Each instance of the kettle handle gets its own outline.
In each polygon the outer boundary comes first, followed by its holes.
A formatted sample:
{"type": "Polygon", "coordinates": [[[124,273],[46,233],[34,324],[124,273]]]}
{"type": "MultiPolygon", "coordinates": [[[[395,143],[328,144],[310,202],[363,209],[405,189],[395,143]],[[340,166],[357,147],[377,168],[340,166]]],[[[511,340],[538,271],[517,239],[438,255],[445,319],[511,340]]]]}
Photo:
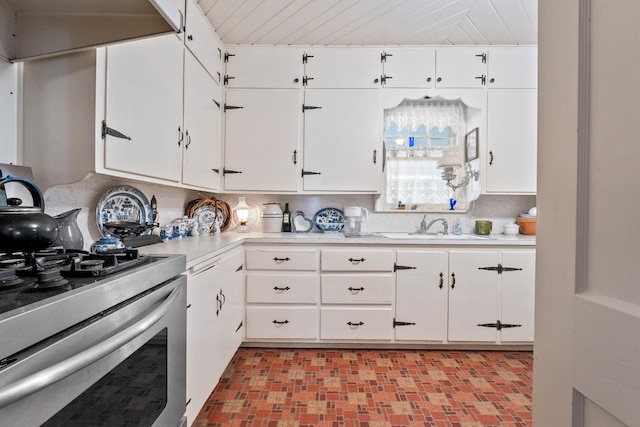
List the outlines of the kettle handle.
{"type": "Polygon", "coordinates": [[[39,207],[44,213],[45,204],[43,195],[39,188],[35,184],[29,180],[17,177],[10,175],[8,175],[0,180],[0,186],[10,182],[18,182],[22,184],[27,188],[31,195],[33,199],[34,207],[39,207]]]}

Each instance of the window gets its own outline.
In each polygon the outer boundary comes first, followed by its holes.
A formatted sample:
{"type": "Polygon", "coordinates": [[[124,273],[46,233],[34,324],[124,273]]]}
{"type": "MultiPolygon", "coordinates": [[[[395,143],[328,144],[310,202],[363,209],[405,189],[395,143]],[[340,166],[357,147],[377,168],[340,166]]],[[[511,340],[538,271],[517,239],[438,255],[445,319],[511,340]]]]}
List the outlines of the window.
{"type": "Polygon", "coordinates": [[[454,192],[441,177],[441,172],[436,165],[444,152],[453,151],[464,158],[464,137],[467,127],[467,106],[460,100],[446,100],[439,97],[415,100],[405,100],[394,108],[384,110],[384,137],[386,152],[385,186],[382,194],[377,203],[377,210],[398,210],[404,207],[408,210],[433,211],[449,210],[451,197],[457,201],[457,209],[465,209],[467,195],[463,188],[454,192]]]}

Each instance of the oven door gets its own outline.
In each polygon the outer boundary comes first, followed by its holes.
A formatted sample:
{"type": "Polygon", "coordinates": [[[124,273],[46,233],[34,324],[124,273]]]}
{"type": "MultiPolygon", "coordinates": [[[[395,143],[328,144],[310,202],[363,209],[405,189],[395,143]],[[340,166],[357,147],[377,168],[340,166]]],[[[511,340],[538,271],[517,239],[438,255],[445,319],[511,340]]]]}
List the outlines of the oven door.
{"type": "MultiPolygon", "coordinates": [[[[179,426],[185,411],[186,357],[186,277],[179,276],[131,299],[122,302],[63,332],[5,359],[6,365],[0,372],[0,426],[107,426],[128,425],[151,426],[179,426]]],[[[68,309],[73,310],[71,297],[68,309]]]]}

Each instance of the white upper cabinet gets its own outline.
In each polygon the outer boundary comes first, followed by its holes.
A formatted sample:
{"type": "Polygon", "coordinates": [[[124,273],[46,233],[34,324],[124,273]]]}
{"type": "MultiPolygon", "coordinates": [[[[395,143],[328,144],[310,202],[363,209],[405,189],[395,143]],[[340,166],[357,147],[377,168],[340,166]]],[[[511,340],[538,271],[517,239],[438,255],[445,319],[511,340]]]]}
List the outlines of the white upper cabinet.
{"type": "Polygon", "coordinates": [[[190,52],[185,52],[184,107],[184,125],[182,183],[188,186],[193,186],[215,191],[220,189],[221,149],[221,102],[218,85],[193,56],[190,52]]]}
{"type": "Polygon", "coordinates": [[[313,89],[322,88],[380,88],[381,69],[380,50],[371,48],[323,48],[315,49],[311,48],[304,51],[303,55],[304,69],[303,85],[307,88],[313,89]]]}
{"type": "Polygon", "coordinates": [[[300,88],[302,79],[302,56],[301,51],[292,48],[280,47],[240,47],[227,49],[225,55],[226,70],[223,80],[226,87],[231,88],[300,88]]]}
{"type": "Polygon", "coordinates": [[[209,73],[217,83],[220,83],[222,68],[222,52],[221,48],[217,42],[217,38],[213,29],[210,23],[202,13],[195,0],[187,0],[186,9],[185,44],[193,54],[209,73]]]}
{"type": "Polygon", "coordinates": [[[299,144],[301,132],[300,127],[301,104],[300,91],[288,89],[227,89],[226,93],[225,114],[226,127],[224,180],[226,191],[279,191],[284,192],[297,191],[300,173],[299,164],[301,160],[299,144]]]}
{"type": "Polygon", "coordinates": [[[511,88],[537,88],[537,47],[533,46],[519,46],[517,47],[490,47],[488,61],[487,86],[490,89],[511,88]]]}
{"type": "Polygon", "coordinates": [[[450,48],[438,48],[436,52],[436,87],[449,88],[482,88],[486,87],[487,68],[487,47],[452,47],[450,48]]]}
{"type": "Polygon", "coordinates": [[[487,193],[509,193],[513,194],[536,193],[537,166],[537,91],[533,89],[489,90],[488,96],[486,162],[483,169],[486,182],[485,188],[487,193]]]}
{"type": "Polygon", "coordinates": [[[183,103],[182,94],[183,68],[183,45],[174,34],[162,36],[107,47],[106,84],[106,102],[105,121],[108,128],[121,133],[121,136],[114,136],[115,132],[109,131],[104,137],[104,168],[117,171],[130,172],[143,176],[178,182],[181,176],[182,147],[180,141],[183,103]]]}
{"type": "Polygon", "coordinates": [[[381,134],[382,118],[378,91],[362,90],[305,90],[304,111],[304,145],[303,188],[307,191],[334,191],[375,192],[379,190],[383,159],[381,134]]]}
{"type": "Polygon", "coordinates": [[[381,78],[381,82],[385,88],[432,88],[435,84],[435,48],[392,48],[383,50],[381,54],[381,58],[383,69],[383,74],[381,78]]]}

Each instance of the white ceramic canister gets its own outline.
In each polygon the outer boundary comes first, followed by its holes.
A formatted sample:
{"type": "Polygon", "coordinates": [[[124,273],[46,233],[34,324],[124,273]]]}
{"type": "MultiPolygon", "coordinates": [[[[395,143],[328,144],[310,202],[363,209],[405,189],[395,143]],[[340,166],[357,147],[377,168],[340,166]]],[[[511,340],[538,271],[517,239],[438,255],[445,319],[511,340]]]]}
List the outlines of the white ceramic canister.
{"type": "Polygon", "coordinates": [[[263,232],[270,233],[277,233],[281,232],[282,228],[283,211],[279,203],[268,203],[263,205],[263,211],[261,215],[263,227],[263,232]]]}

